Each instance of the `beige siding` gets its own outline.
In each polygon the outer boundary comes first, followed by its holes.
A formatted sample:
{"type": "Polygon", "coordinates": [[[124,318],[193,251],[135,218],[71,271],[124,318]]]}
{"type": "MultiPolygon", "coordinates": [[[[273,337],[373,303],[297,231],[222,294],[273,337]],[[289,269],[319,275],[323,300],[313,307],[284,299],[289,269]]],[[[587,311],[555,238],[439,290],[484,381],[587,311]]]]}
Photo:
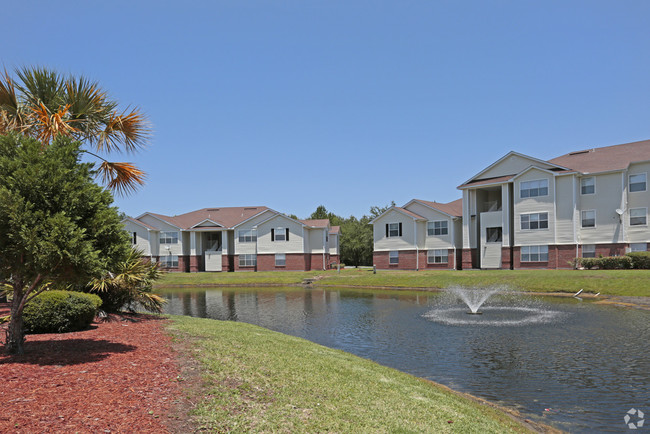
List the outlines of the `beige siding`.
{"type": "Polygon", "coordinates": [[[513,229],[515,246],[530,245],[547,245],[555,243],[555,237],[554,226],[555,222],[554,205],[554,196],[555,192],[554,179],[553,175],[537,169],[532,169],[515,180],[514,185],[514,227],[513,229]],[[520,187],[522,182],[540,180],[543,179],[548,180],[548,195],[529,198],[520,198],[520,187]],[[548,229],[526,230],[521,230],[521,214],[530,214],[533,213],[548,213],[548,229]]]}
{"type": "MultiPolygon", "coordinates": [[[[650,210],[650,163],[644,163],[631,165],[627,175],[633,174],[646,173],[646,192],[628,192],[627,199],[626,213],[624,215],[623,219],[626,226],[626,241],[630,243],[643,242],[650,242],[650,231],[648,225],[642,226],[629,226],[630,218],[629,210],[635,208],[646,208],[646,222],[648,222],[650,210]]],[[[625,183],[629,182],[626,178],[625,183]]]]}
{"type": "Polygon", "coordinates": [[[257,253],[261,254],[266,253],[304,253],[303,232],[303,226],[299,223],[282,216],[278,216],[258,225],[257,240],[257,253]],[[289,241],[271,241],[271,229],[276,229],[281,228],[289,228],[290,233],[289,237],[289,241]]]}
{"type": "Polygon", "coordinates": [[[136,242],[133,246],[138,249],[142,251],[145,256],[151,255],[151,250],[149,240],[149,231],[145,228],[132,222],[128,220],[124,222],[125,229],[128,233],[132,243],[133,241],[133,233],[136,232],[136,242]]]}
{"type": "Polygon", "coordinates": [[[614,211],[622,206],[623,189],[621,173],[612,173],[608,174],[595,175],[595,194],[591,195],[580,195],[579,200],[579,211],[596,210],[596,228],[581,228],[581,211],[577,216],[577,225],[579,229],[579,241],[583,244],[612,243],[623,242],[623,229],[618,214],[614,211]]]}
{"type": "Polygon", "coordinates": [[[324,249],[323,249],[325,241],[325,229],[311,229],[305,228],[305,236],[308,240],[308,250],[305,250],[305,252],[318,253],[323,253],[324,249]]]}
{"type": "Polygon", "coordinates": [[[574,234],[574,197],[577,202],[577,196],[579,188],[579,179],[574,175],[568,176],[560,176],[556,177],[556,219],[555,223],[556,237],[557,244],[574,244],[576,241],[574,234]]]}
{"type": "Polygon", "coordinates": [[[391,210],[376,220],[373,225],[374,251],[408,250],[415,249],[414,238],[414,229],[413,218],[395,210],[391,210]],[[389,223],[402,223],[402,237],[386,237],[386,232],[385,225],[389,223]]]}
{"type": "Polygon", "coordinates": [[[452,231],[452,218],[446,214],[418,203],[412,203],[405,208],[427,219],[427,222],[418,222],[417,229],[418,247],[421,249],[436,249],[453,248],[452,231]],[[429,221],[447,221],[448,233],[447,235],[436,235],[428,236],[427,225],[429,221]]]}
{"type": "Polygon", "coordinates": [[[329,246],[329,254],[332,255],[339,255],[339,240],[338,242],[339,236],[336,234],[330,234],[329,237],[328,248],[329,246]]]}

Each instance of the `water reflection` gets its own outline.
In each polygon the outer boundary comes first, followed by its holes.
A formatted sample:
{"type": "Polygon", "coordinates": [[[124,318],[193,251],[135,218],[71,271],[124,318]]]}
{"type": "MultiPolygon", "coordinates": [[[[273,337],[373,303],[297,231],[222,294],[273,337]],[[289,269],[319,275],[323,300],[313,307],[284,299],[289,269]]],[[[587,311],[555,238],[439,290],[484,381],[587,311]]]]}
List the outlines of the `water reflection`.
{"type": "MultiPolygon", "coordinates": [[[[631,407],[640,408],[650,415],[650,351],[648,345],[650,312],[609,307],[563,299],[535,300],[535,308],[544,308],[562,313],[550,323],[506,327],[462,326],[433,322],[424,317],[426,313],[439,308],[441,295],[430,293],[392,293],[313,289],[309,290],[221,289],[207,290],[203,289],[167,293],[167,313],[248,322],[349,352],[493,401],[518,408],[530,416],[570,431],[603,431],[624,429],[623,416],[631,407]]],[[[488,301],[483,318],[490,319],[488,301]]],[[[494,300],[497,305],[504,300],[494,300]]]]}

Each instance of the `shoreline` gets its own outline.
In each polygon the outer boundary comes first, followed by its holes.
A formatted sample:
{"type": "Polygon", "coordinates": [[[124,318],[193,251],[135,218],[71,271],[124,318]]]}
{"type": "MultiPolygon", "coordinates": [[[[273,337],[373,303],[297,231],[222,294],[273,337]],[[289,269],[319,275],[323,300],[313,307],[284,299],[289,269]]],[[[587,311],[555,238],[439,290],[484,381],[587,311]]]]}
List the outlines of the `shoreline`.
{"type": "MultiPolygon", "coordinates": [[[[297,288],[302,287],[306,289],[351,289],[374,290],[412,291],[423,292],[442,292],[447,288],[427,287],[391,286],[355,285],[339,285],[291,283],[266,283],[218,284],[208,283],[190,284],[158,285],[153,289],[192,288],[192,287],[201,288],[252,288],[256,287],[271,288],[281,288],[286,287],[297,288]]],[[[596,300],[595,303],[608,305],[646,310],[650,310],[650,296],[625,296],[596,294],[583,292],[579,296],[580,299],[596,300]]],[[[532,291],[512,290],[513,293],[525,295],[532,295],[569,298],[575,297],[575,293],[550,291],[544,292],[532,291]]]]}

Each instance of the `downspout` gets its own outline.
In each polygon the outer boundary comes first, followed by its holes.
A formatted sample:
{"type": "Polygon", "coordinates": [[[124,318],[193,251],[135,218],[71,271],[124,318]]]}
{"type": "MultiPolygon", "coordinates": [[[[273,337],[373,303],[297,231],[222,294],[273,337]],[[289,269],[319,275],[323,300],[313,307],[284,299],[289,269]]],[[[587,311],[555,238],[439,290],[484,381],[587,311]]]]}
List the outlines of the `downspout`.
{"type": "Polygon", "coordinates": [[[323,270],[326,270],[326,253],[325,255],[326,248],[327,230],[327,228],[326,228],[323,233],[323,251],[322,255],[323,261],[323,270]]]}
{"type": "MultiPolygon", "coordinates": [[[[627,211],[628,207],[627,192],[627,186],[626,182],[627,174],[627,169],[622,172],[622,199],[623,211],[627,211]]],[[[626,245],[626,231],[625,218],[620,214],[619,220],[621,227],[622,243],[626,245]]],[[[627,250],[627,245],[626,248],[627,250]]]]}
{"type": "Polygon", "coordinates": [[[573,234],[574,240],[576,247],[575,255],[576,259],[576,269],[577,267],[577,261],[579,257],[579,246],[576,227],[577,221],[577,201],[576,197],[577,191],[577,185],[576,183],[577,175],[573,175],[572,179],[573,185],[573,219],[572,217],[573,225],[573,234]]]}
{"type": "Polygon", "coordinates": [[[452,225],[451,232],[451,241],[453,248],[453,252],[454,260],[453,262],[454,270],[457,270],[456,248],[455,237],[455,224],[453,216],[451,220],[452,225]]]}
{"type": "Polygon", "coordinates": [[[419,252],[417,234],[417,223],[415,219],[413,220],[414,224],[414,238],[416,250],[416,271],[419,271],[419,252]]]}
{"type": "Polygon", "coordinates": [[[148,243],[148,247],[150,252],[149,257],[150,255],[150,262],[153,262],[152,248],[150,240],[150,230],[151,229],[147,228],[147,232],[148,238],[147,236],[148,243]]]}

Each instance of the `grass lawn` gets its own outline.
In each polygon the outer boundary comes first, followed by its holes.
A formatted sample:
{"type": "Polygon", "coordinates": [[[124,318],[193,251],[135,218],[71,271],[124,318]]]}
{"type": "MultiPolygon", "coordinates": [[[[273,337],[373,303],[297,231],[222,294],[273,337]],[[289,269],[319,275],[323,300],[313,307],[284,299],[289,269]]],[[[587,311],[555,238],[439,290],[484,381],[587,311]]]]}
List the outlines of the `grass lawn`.
{"type": "Polygon", "coordinates": [[[194,413],[203,429],[221,432],[449,432],[522,432],[528,429],[498,409],[470,400],[443,387],[341,351],[330,349],[302,339],[285,335],[249,324],[183,317],[172,317],[170,331],[177,341],[188,347],[187,351],[200,362],[203,381],[194,413]]]}
{"type": "Polygon", "coordinates": [[[464,270],[460,271],[446,270],[403,271],[379,270],[374,275],[370,269],[343,269],[339,275],[336,271],[277,272],[199,273],[168,273],[158,283],[158,287],[168,287],[188,285],[228,285],[239,286],[271,284],[276,285],[300,284],[305,278],[321,277],[316,284],[320,286],[420,288],[444,288],[457,285],[469,287],[477,287],[495,285],[504,285],[517,290],[537,292],[561,292],[574,293],[581,289],[588,293],[601,293],[605,295],[650,296],[650,270],[464,270]]]}

